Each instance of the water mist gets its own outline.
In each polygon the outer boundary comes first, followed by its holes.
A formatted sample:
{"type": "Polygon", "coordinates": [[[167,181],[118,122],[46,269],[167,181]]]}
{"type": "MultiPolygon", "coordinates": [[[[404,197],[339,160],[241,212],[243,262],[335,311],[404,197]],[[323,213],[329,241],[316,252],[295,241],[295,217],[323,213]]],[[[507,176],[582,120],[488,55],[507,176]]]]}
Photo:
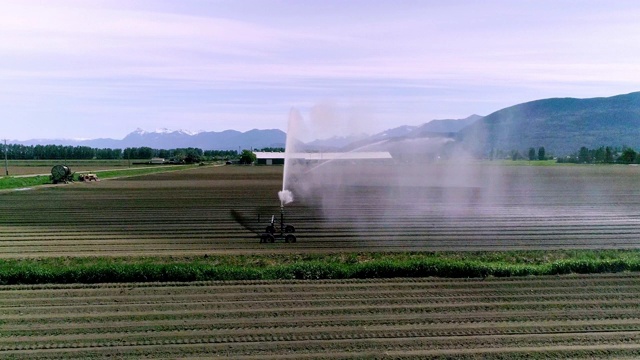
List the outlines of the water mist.
{"type": "Polygon", "coordinates": [[[291,108],[289,116],[287,133],[285,145],[285,157],[283,173],[283,181],[282,190],[278,192],[278,196],[281,203],[281,208],[286,204],[292,203],[294,199],[293,194],[288,188],[289,174],[293,165],[292,155],[295,150],[296,145],[295,135],[298,131],[298,127],[302,124],[302,119],[300,113],[295,108],[291,108]]]}

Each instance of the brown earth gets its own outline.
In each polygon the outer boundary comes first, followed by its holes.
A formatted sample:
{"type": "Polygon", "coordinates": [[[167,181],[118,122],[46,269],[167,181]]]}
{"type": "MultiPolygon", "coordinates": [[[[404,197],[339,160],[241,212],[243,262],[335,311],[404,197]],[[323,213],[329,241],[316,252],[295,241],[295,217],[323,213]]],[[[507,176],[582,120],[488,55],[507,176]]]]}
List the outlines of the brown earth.
{"type": "Polygon", "coordinates": [[[351,183],[345,186],[327,181],[317,192],[300,196],[285,208],[286,222],[296,226],[297,243],[259,244],[257,234],[264,231],[272,214],[279,214],[278,192],[282,186],[282,167],[249,167],[228,166],[196,168],[192,170],[103,181],[52,186],[26,191],[0,192],[0,257],[172,255],[178,256],[223,253],[292,253],[354,251],[508,250],[517,249],[602,248],[637,248],[640,243],[640,187],[636,186],[640,168],[619,166],[593,167],[491,167],[467,177],[471,186],[463,186],[465,179],[456,184],[428,183],[417,170],[405,169],[404,184],[390,187],[375,183],[384,181],[384,171],[373,168],[368,178],[376,180],[365,184],[351,183]]]}
{"type": "Polygon", "coordinates": [[[407,279],[319,281],[272,281],[74,285],[0,286],[0,357],[18,359],[87,358],[186,358],[281,359],[429,358],[510,359],[535,358],[576,359],[633,358],[640,355],[640,316],[636,299],[640,296],[639,274],[608,274],[602,275],[496,279],[407,279]]]}
{"type": "MultiPolygon", "coordinates": [[[[517,278],[457,279],[391,279],[327,281],[276,281],[0,286],[0,359],[120,358],[338,359],[447,359],[631,359],[640,357],[639,275],[634,273],[517,278]]],[[[256,233],[263,231],[269,217],[279,212],[278,190],[282,188],[282,167],[234,167],[206,168],[91,183],[79,183],[0,193],[0,257],[171,255],[338,252],[342,251],[471,250],[638,247],[640,227],[640,190],[636,187],[638,168],[613,166],[607,167],[488,168],[453,183],[422,183],[421,172],[407,168],[405,182],[394,187],[383,187],[385,171],[373,168],[366,183],[351,182],[344,187],[328,178],[319,191],[301,196],[285,208],[287,221],[297,227],[298,243],[259,244],[256,233]]]]}

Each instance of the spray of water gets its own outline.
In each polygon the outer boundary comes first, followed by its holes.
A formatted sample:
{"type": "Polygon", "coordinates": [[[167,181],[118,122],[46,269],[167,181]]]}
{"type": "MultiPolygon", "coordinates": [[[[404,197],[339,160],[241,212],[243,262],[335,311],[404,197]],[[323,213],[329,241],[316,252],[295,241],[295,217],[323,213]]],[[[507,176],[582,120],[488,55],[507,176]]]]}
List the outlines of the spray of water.
{"type": "Polygon", "coordinates": [[[278,196],[281,202],[281,206],[283,206],[290,203],[294,200],[292,191],[287,190],[283,190],[278,192],[278,196]]]}
{"type": "MultiPolygon", "coordinates": [[[[302,118],[298,110],[292,107],[289,114],[287,134],[285,146],[285,160],[283,174],[283,185],[281,193],[284,193],[288,188],[289,175],[292,164],[292,154],[296,151],[297,145],[296,135],[300,134],[303,123],[302,118]]],[[[286,198],[290,198],[292,202],[293,200],[292,194],[289,192],[290,195],[287,195],[286,198]]],[[[280,201],[284,201],[282,196],[280,201]]]]}
{"type": "Polygon", "coordinates": [[[287,134],[285,148],[285,160],[283,174],[282,190],[278,192],[278,197],[281,203],[281,207],[294,201],[294,197],[292,192],[288,187],[290,179],[290,175],[293,164],[293,155],[296,151],[300,142],[296,137],[296,135],[302,132],[300,127],[303,126],[302,118],[298,110],[292,107],[289,114],[287,134]]]}
{"type": "MultiPolygon", "coordinates": [[[[455,135],[425,133],[393,137],[383,136],[365,141],[353,142],[347,147],[321,148],[313,145],[313,140],[369,133],[373,117],[357,118],[362,113],[345,111],[322,105],[302,115],[295,109],[291,109],[289,116],[282,190],[278,194],[282,207],[294,200],[322,217],[313,226],[326,227],[332,235],[347,228],[355,234],[366,234],[356,238],[365,246],[376,246],[381,242],[389,242],[407,249],[418,249],[455,243],[467,247],[475,248],[482,245],[472,239],[490,239],[492,250],[498,246],[529,246],[527,235],[522,239],[511,233],[526,234],[529,230],[547,232],[547,227],[556,225],[564,228],[568,219],[579,219],[581,214],[593,220],[595,215],[584,212],[587,206],[567,208],[561,199],[561,194],[569,189],[580,204],[589,204],[597,190],[606,195],[600,199],[611,199],[613,187],[580,188],[588,183],[575,182],[575,170],[557,167],[526,167],[504,166],[475,159],[465,150],[470,146],[455,135]],[[375,157],[367,158],[366,153],[390,153],[390,158],[375,157]],[[557,176],[573,180],[557,183],[557,176]],[[554,181],[561,187],[554,189],[547,180],[554,181]],[[515,233],[512,226],[515,222],[520,225],[515,233]]],[[[501,150],[501,142],[497,140],[490,145],[501,150]]],[[[504,133],[512,129],[498,129],[504,133]]]]}
{"type": "Polygon", "coordinates": [[[278,194],[282,205],[292,202],[294,193],[297,202],[303,202],[319,210],[328,222],[337,221],[342,225],[366,228],[396,223],[411,217],[419,217],[436,209],[445,216],[461,214],[470,210],[478,199],[474,192],[467,189],[479,186],[482,175],[475,167],[466,162],[464,153],[455,153],[451,146],[454,141],[448,136],[380,138],[361,142],[351,142],[345,147],[321,148],[312,144],[315,139],[338,139],[370,133],[372,117],[360,111],[342,110],[327,104],[322,104],[311,109],[305,119],[297,109],[291,109],[289,116],[282,190],[278,194]]]}

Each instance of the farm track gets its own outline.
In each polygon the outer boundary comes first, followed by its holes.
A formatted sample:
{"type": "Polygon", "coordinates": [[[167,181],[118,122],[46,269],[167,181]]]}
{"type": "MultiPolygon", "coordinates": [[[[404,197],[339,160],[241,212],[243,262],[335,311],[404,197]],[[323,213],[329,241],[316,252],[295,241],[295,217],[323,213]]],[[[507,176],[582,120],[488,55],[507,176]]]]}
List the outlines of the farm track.
{"type": "Polygon", "coordinates": [[[18,359],[82,358],[111,356],[119,358],[201,358],[218,356],[237,359],[276,358],[341,359],[372,358],[441,358],[445,357],[499,359],[514,358],[632,358],[640,355],[640,310],[636,300],[640,293],[640,275],[632,273],[539,277],[528,279],[408,279],[297,281],[245,281],[229,282],[37,285],[0,287],[0,357],[18,359]]]}

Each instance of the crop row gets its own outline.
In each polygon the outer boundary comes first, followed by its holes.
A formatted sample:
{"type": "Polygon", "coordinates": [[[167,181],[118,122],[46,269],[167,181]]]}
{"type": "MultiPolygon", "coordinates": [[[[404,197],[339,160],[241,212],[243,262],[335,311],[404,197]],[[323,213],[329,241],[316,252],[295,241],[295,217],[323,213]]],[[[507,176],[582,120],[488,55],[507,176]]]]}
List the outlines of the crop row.
{"type": "Polygon", "coordinates": [[[595,273],[633,271],[640,271],[640,253],[633,252],[619,258],[580,258],[560,260],[547,263],[531,264],[454,259],[431,257],[400,259],[383,259],[360,262],[329,262],[314,260],[302,260],[287,264],[275,264],[221,265],[204,261],[182,262],[178,261],[166,262],[143,261],[139,262],[100,261],[73,263],[49,263],[36,260],[8,260],[0,261],[0,284],[81,283],[127,282],[230,280],[289,279],[338,279],[361,278],[426,277],[432,276],[445,277],[482,277],[493,276],[500,277],[534,275],[550,275],[574,273],[595,273]]]}
{"type": "Polygon", "coordinates": [[[0,358],[84,358],[114,356],[120,358],[173,357],[286,358],[375,358],[384,354],[398,358],[444,358],[448,356],[491,359],[514,358],[582,358],[633,357],[640,353],[640,321],[636,299],[640,292],[640,287],[627,285],[637,283],[638,275],[633,273],[539,277],[528,279],[425,279],[298,281],[211,282],[187,284],[173,283],[156,283],[81,285],[0,286],[2,321],[0,325],[0,358]],[[144,296],[151,296],[149,303],[143,303],[144,296]]]}
{"type": "Polygon", "coordinates": [[[476,187],[447,186],[430,186],[422,174],[408,172],[406,181],[417,185],[392,187],[386,186],[328,184],[323,191],[299,198],[285,208],[285,221],[296,226],[297,244],[259,244],[257,234],[265,229],[271,216],[280,212],[277,193],[282,187],[282,168],[255,167],[251,168],[217,167],[84,184],[73,184],[28,191],[0,193],[0,258],[105,255],[183,255],[224,253],[328,253],[342,250],[359,251],[485,250],[583,248],[636,248],[640,246],[640,193],[634,189],[632,178],[616,178],[613,174],[603,182],[602,173],[583,179],[584,185],[599,190],[577,195],[563,177],[533,178],[529,187],[520,173],[510,174],[508,190],[497,189],[489,182],[476,187]]]}

